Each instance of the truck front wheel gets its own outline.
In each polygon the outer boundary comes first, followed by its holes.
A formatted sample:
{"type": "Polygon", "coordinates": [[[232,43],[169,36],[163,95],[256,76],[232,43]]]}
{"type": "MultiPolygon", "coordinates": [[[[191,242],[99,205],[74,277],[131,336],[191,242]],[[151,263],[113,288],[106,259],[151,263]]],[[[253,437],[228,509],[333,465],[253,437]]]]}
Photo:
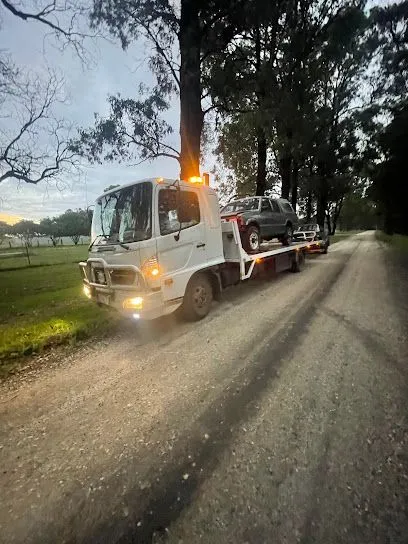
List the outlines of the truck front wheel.
{"type": "Polygon", "coordinates": [[[181,308],[184,318],[190,321],[196,321],[202,319],[209,313],[213,299],[213,289],[210,280],[206,274],[196,274],[190,281],[187,287],[182,306],[181,308]]]}

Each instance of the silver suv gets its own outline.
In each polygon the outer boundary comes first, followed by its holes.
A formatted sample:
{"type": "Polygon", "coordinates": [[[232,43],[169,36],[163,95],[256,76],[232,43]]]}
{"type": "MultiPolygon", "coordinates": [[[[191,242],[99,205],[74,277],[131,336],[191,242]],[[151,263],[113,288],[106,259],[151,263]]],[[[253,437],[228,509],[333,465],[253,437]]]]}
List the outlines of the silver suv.
{"type": "Polygon", "coordinates": [[[299,221],[297,216],[288,200],[282,198],[272,199],[265,197],[246,197],[229,202],[221,211],[221,218],[226,221],[233,219],[237,221],[241,235],[242,243],[245,250],[251,252],[255,252],[259,251],[261,241],[276,238],[284,245],[289,245],[292,243],[294,230],[298,227],[299,221]]]}

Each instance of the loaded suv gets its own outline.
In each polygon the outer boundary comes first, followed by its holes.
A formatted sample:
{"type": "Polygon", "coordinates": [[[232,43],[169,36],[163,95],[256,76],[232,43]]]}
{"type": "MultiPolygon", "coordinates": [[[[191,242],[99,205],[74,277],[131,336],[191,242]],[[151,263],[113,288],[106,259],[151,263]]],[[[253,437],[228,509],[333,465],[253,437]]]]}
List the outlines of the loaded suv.
{"type": "Polygon", "coordinates": [[[293,238],[293,233],[298,225],[298,218],[291,205],[287,200],[282,198],[272,199],[265,197],[247,197],[229,202],[221,211],[221,216],[222,220],[227,221],[234,219],[237,221],[244,249],[249,252],[258,252],[259,250],[261,241],[266,241],[275,238],[279,239],[283,245],[291,245],[293,238]]]}

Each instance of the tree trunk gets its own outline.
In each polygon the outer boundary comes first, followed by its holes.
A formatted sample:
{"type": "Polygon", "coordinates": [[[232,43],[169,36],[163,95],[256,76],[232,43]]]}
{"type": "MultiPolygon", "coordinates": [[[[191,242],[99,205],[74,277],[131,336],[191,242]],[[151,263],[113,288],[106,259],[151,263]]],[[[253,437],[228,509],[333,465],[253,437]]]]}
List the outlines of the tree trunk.
{"type": "Polygon", "coordinates": [[[329,213],[326,213],[326,217],[328,233],[330,235],[334,234],[332,232],[332,227],[331,218],[329,213]]]}
{"type": "Polygon", "coordinates": [[[311,221],[312,213],[312,193],[310,190],[307,195],[306,206],[306,222],[310,222],[311,221]]]}
{"type": "Polygon", "coordinates": [[[325,222],[327,205],[327,198],[325,192],[325,191],[320,190],[320,193],[317,200],[317,222],[321,229],[324,230],[324,226],[325,222]]]}
{"type": "Polygon", "coordinates": [[[266,139],[265,132],[263,128],[259,127],[257,133],[257,168],[256,191],[256,195],[260,196],[264,195],[266,188],[266,171],[267,149],[267,144],[266,139]]]}
{"type": "Polygon", "coordinates": [[[341,197],[341,198],[336,204],[335,210],[332,222],[330,231],[330,235],[334,235],[336,231],[337,225],[338,220],[343,206],[344,198],[345,197],[341,197]]]}
{"type": "Polygon", "coordinates": [[[180,131],[181,143],[180,164],[181,170],[180,177],[185,180],[192,176],[200,176],[200,143],[204,117],[201,105],[201,64],[200,59],[201,43],[200,24],[196,2],[189,0],[181,0],[181,11],[179,36],[180,52],[180,131]]]}
{"type": "Polygon", "coordinates": [[[291,156],[285,156],[280,159],[280,172],[282,180],[282,187],[281,194],[282,198],[289,199],[289,195],[291,186],[291,156]]]}
{"type": "Polygon", "coordinates": [[[298,191],[298,186],[299,168],[296,162],[295,162],[293,167],[292,174],[292,183],[291,202],[292,206],[295,212],[296,212],[297,207],[298,191]]]}

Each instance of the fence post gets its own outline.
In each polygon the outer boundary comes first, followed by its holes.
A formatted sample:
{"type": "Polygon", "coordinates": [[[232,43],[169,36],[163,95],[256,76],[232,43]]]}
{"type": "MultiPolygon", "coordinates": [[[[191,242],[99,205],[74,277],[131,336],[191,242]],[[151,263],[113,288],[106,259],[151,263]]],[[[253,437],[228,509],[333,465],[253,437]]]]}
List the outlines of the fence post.
{"type": "Polygon", "coordinates": [[[25,244],[26,254],[29,266],[31,266],[30,258],[29,256],[28,245],[27,243],[25,244]]]}

